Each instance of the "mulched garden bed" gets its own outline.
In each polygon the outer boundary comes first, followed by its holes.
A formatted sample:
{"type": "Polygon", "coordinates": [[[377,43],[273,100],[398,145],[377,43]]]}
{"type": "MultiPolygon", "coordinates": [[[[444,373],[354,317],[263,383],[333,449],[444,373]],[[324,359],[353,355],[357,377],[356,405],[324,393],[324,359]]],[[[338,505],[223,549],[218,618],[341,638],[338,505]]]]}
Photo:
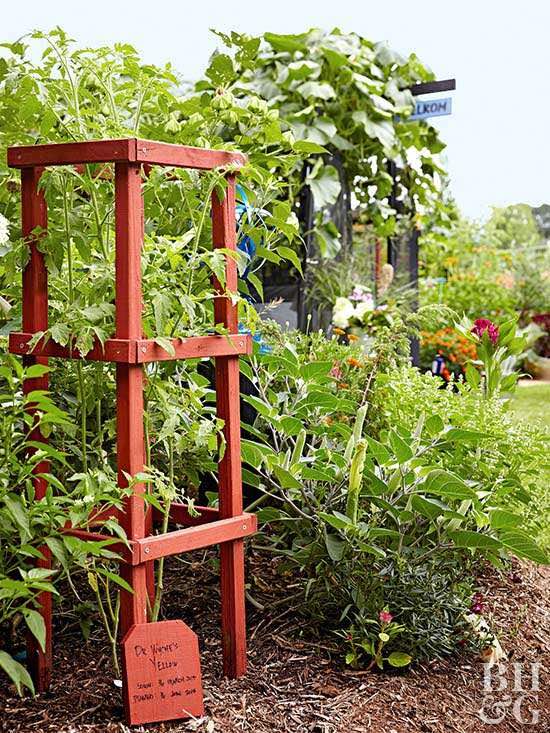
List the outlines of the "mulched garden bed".
{"type": "MultiPolygon", "coordinates": [[[[58,611],[54,679],[50,693],[21,701],[7,685],[0,689],[1,732],[6,733],[125,733],[132,731],[223,733],[249,731],[255,733],[361,733],[366,730],[375,733],[517,733],[528,730],[543,733],[550,731],[550,568],[540,568],[527,564],[515,564],[512,572],[499,576],[487,569],[480,575],[480,588],[485,598],[486,617],[493,619],[510,662],[506,667],[510,687],[513,674],[512,662],[522,663],[527,686],[530,681],[530,662],[541,662],[540,690],[524,700],[521,710],[526,724],[516,721],[506,696],[512,694],[512,702],[522,694],[505,690],[496,694],[494,702],[505,704],[506,716],[502,722],[490,725],[482,722],[478,712],[484,701],[482,664],[471,655],[414,666],[410,671],[379,674],[375,671],[355,671],[345,667],[333,650],[333,639],[305,641],[300,635],[303,625],[289,605],[281,603],[268,611],[249,606],[249,672],[245,678],[231,681],[221,678],[221,653],[218,624],[219,600],[216,574],[201,554],[195,554],[191,561],[170,561],[165,606],[167,617],[184,619],[200,636],[206,716],[202,721],[161,724],[130,728],[123,724],[120,690],[114,686],[108,645],[99,625],[95,625],[88,643],[84,642],[74,618],[58,611]],[[539,710],[538,724],[526,725],[531,718],[530,708],[539,710]]],[[[253,557],[248,576],[254,578],[254,597],[265,601],[281,583],[272,566],[253,557]]],[[[485,699],[487,715],[495,715],[495,708],[485,699]]],[[[283,590],[290,597],[292,588],[283,590]]]]}

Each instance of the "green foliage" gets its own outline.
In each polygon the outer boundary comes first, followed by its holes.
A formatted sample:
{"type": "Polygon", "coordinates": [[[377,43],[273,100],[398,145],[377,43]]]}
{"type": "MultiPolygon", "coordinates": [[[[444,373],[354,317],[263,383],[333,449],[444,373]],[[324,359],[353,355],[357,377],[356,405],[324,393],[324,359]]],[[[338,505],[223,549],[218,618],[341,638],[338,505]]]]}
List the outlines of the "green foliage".
{"type": "Polygon", "coordinates": [[[449,227],[432,227],[422,235],[421,245],[422,277],[420,281],[421,302],[445,304],[472,319],[486,317],[501,320],[519,311],[522,325],[528,322],[532,314],[546,311],[550,300],[549,256],[547,247],[542,241],[529,208],[511,206],[504,209],[495,209],[493,215],[484,226],[459,218],[449,227]]]}
{"type": "Polygon", "coordinates": [[[518,204],[500,208],[494,207],[491,216],[485,226],[485,235],[499,249],[517,250],[519,248],[529,248],[539,244],[541,237],[531,207],[526,204],[518,204]]]}
{"type": "Polygon", "coordinates": [[[61,575],[70,578],[75,568],[84,568],[95,559],[103,563],[116,555],[108,548],[112,541],[86,542],[61,532],[68,520],[75,528],[88,526],[90,511],[97,505],[120,506],[122,496],[113,478],[97,476],[95,480],[89,479],[84,488],[76,476],[72,476],[63,454],[52,446],[36,442],[30,430],[38,428],[51,437],[71,434],[72,426],[68,415],[58,408],[47,393],[37,390],[24,394],[22,390],[22,380],[43,375],[49,368],[39,365],[22,368],[14,357],[4,357],[0,365],[0,382],[2,409],[0,416],[0,626],[5,648],[0,651],[0,665],[12,680],[21,694],[22,685],[33,691],[32,683],[24,668],[10,656],[12,639],[21,620],[43,648],[45,641],[45,628],[41,615],[37,612],[39,595],[43,590],[58,594],[56,586],[61,575]],[[39,475],[47,487],[44,499],[36,499],[33,480],[34,475],[39,475]],[[54,560],[53,568],[40,567],[40,561],[45,559],[45,553],[50,553],[54,560]],[[29,411],[30,406],[36,410],[34,418],[29,411]]]}
{"type": "MultiPolygon", "coordinates": [[[[282,555],[301,581],[304,614],[345,637],[350,662],[405,666],[411,658],[451,652],[468,603],[470,566],[482,556],[500,564],[511,552],[542,563],[547,558],[533,539],[542,499],[530,500],[543,453],[536,435],[513,429],[499,400],[481,398],[480,391],[462,383],[454,394],[407,367],[409,335],[425,325],[434,308],[407,315],[394,308],[376,324],[376,337],[366,355],[359,346],[326,339],[321,333],[284,335],[270,323],[262,327],[274,350],[241,364],[258,391],[245,398],[258,414],[242,445],[246,482],[258,488],[265,549],[282,555]],[[395,615],[395,621],[382,620],[381,611],[395,615]]],[[[391,183],[385,165],[391,157],[403,169],[399,183],[406,210],[437,209],[440,141],[429,125],[405,120],[413,105],[407,86],[431,77],[414,56],[405,59],[354,34],[310,32],[297,36],[220,34],[230,53],[214,54],[202,82],[186,90],[172,68],[145,65],[130,45],[81,50],[59,29],[8,46],[0,71],[0,155],[8,145],[132,136],[217,148],[237,148],[250,156],[240,178],[250,202],[262,215],[239,226],[239,236],[250,235],[257,243],[258,264],[289,262],[298,270],[296,201],[305,175],[318,209],[332,206],[342,186],[333,157],[340,154],[354,193],[378,236],[395,232],[397,218],[386,202],[391,183]]],[[[118,573],[110,542],[84,542],[61,532],[67,518],[75,527],[86,526],[95,506],[119,506],[125,493],[117,487],[115,464],[114,370],[102,363],[59,362],[51,376],[52,393],[22,393],[21,379],[39,375],[43,367],[24,369],[9,357],[0,367],[3,412],[0,418],[0,625],[13,628],[20,619],[42,644],[45,633],[37,612],[37,595],[44,590],[55,592],[59,578],[84,573],[115,650],[121,589],[129,589],[118,573]],[[31,475],[47,460],[52,466],[43,477],[48,487],[44,499],[36,502],[31,475]],[[33,442],[29,403],[36,407],[38,426],[50,444],[33,442]],[[52,570],[35,566],[47,547],[54,557],[52,570]]],[[[168,350],[170,337],[202,333],[213,328],[211,275],[224,282],[224,252],[212,251],[209,200],[213,191],[223,192],[221,173],[151,171],[144,183],[146,233],[143,256],[144,333],[168,350]]],[[[96,338],[101,342],[112,335],[114,239],[112,173],[107,166],[47,170],[42,181],[49,212],[49,232],[37,234],[49,271],[52,316],[45,337],[86,352],[96,338]]],[[[134,479],[150,486],[146,500],[161,513],[165,530],[172,500],[193,504],[202,474],[213,472],[223,446],[207,370],[197,361],[157,363],[146,371],[146,469],[134,479]]],[[[0,270],[2,328],[13,331],[20,322],[20,272],[29,252],[18,231],[20,190],[17,176],[1,163],[0,205],[11,227],[9,241],[1,231],[0,270]]],[[[12,647],[0,650],[0,664],[18,687],[31,686],[29,675],[11,657],[12,647]]],[[[257,316],[246,300],[247,284],[241,281],[236,299],[242,320],[254,327],[257,316]]],[[[159,617],[163,585],[163,564],[159,563],[152,617],[159,617]]],[[[124,531],[112,519],[105,530],[124,542],[124,531]]],[[[316,218],[317,231],[332,232],[324,217],[316,218]]],[[[237,260],[242,273],[249,263],[242,253],[237,260]]]]}
{"type": "Polygon", "coordinates": [[[517,359],[526,349],[526,338],[517,334],[517,318],[513,318],[502,323],[499,328],[486,319],[476,320],[474,324],[467,321],[457,325],[457,329],[466,339],[475,344],[478,359],[466,366],[466,381],[474,388],[482,387],[483,393],[486,398],[490,398],[513,391],[520,375],[513,370],[517,359]],[[481,369],[481,374],[473,365],[478,364],[481,369]]]}
{"type": "MultiPolygon", "coordinates": [[[[544,563],[547,557],[525,529],[525,507],[530,503],[530,468],[542,458],[531,446],[514,456],[514,447],[499,421],[504,410],[496,400],[484,400],[480,393],[464,385],[458,393],[439,390],[437,380],[407,368],[397,372],[381,353],[354,367],[356,398],[348,400],[350,386],[342,384],[343,375],[318,350],[319,336],[281,339],[270,356],[258,356],[252,363],[252,375],[259,389],[253,441],[246,441],[243,455],[268,503],[258,514],[268,525],[263,539],[270,552],[280,553],[303,581],[303,613],[350,638],[352,663],[360,659],[358,647],[378,664],[391,651],[414,651],[415,655],[448,653],[457,641],[456,630],[462,628],[469,590],[468,569],[470,562],[482,555],[498,565],[511,553],[544,563]],[[436,594],[445,588],[441,602],[442,628],[428,644],[429,608],[415,615],[414,603],[394,606],[390,603],[421,592],[427,593],[432,608],[436,594]],[[385,641],[380,649],[369,622],[387,605],[401,627],[396,642],[385,641]],[[381,578],[392,576],[391,594],[381,578]]],[[[340,347],[329,341],[332,355],[340,347]]]]}
{"type": "Polygon", "coordinates": [[[518,419],[509,409],[509,403],[497,399],[485,400],[480,391],[460,383],[441,390],[439,382],[430,375],[422,375],[413,369],[407,368],[392,373],[391,377],[379,377],[373,410],[383,423],[404,425],[408,430],[413,430],[427,404],[444,422],[455,425],[465,432],[485,435],[476,449],[466,443],[453,449],[438,452],[437,461],[446,469],[461,473],[467,466],[468,476],[474,481],[487,486],[496,507],[510,510],[521,516],[521,526],[534,538],[539,538],[548,549],[550,507],[546,477],[548,470],[548,435],[541,432],[537,424],[529,424],[518,419]]]}
{"type": "MultiPolygon", "coordinates": [[[[134,136],[214,147],[233,147],[236,141],[225,138],[219,129],[220,95],[182,95],[174,71],[145,65],[128,45],[80,50],[59,28],[47,36],[39,32],[8,48],[0,76],[0,207],[10,223],[10,238],[0,248],[0,288],[3,294],[2,320],[4,332],[20,328],[21,266],[28,254],[18,229],[20,188],[17,173],[5,168],[5,148],[9,145],[134,136]]],[[[51,377],[55,401],[46,395],[32,396],[44,414],[40,427],[51,443],[46,449],[54,458],[48,504],[34,503],[28,493],[30,462],[24,477],[19,474],[24,448],[20,445],[16,459],[6,466],[5,508],[26,533],[20,544],[49,545],[56,563],[48,583],[58,583],[58,564],[69,577],[75,567],[85,572],[115,650],[120,588],[125,586],[102,543],[80,544],[70,537],[58,537],[58,530],[68,518],[76,527],[86,522],[93,509],[108,500],[119,504],[123,495],[116,482],[114,368],[105,364],[58,361],[51,377]],[[56,518],[42,529],[42,510],[51,506],[56,518]]],[[[114,229],[112,172],[108,166],[49,168],[41,178],[48,207],[49,227],[38,242],[48,266],[50,297],[50,327],[44,336],[64,345],[72,343],[82,354],[89,350],[95,338],[102,342],[113,334],[114,229]]],[[[224,283],[224,252],[212,250],[209,197],[216,187],[223,196],[221,173],[173,172],[172,178],[154,169],[144,183],[145,239],[143,262],[145,334],[165,346],[167,337],[201,333],[213,328],[212,274],[224,283]]],[[[173,498],[192,503],[202,474],[215,468],[220,423],[216,420],[209,380],[200,374],[198,361],[157,364],[147,373],[147,474],[142,478],[152,486],[151,500],[165,515],[173,498]]],[[[252,186],[265,215],[254,234],[266,255],[280,261],[296,233],[296,224],[286,202],[276,200],[285,190],[283,171],[297,158],[279,132],[279,144],[273,142],[278,124],[236,104],[225,109],[239,117],[239,148],[253,151],[241,177],[244,187],[252,186]],[[272,141],[266,145],[264,134],[269,126],[272,141]]],[[[33,556],[26,560],[14,542],[5,544],[7,576],[33,572],[33,556]]],[[[6,455],[11,457],[10,436],[18,434],[13,422],[5,424],[6,455]]],[[[161,564],[153,613],[158,615],[162,591],[161,564]]],[[[6,595],[1,604],[7,623],[13,615],[6,595]]],[[[256,316],[242,299],[243,319],[256,316]]],[[[121,528],[111,521],[105,528],[120,537],[121,528]]],[[[33,610],[36,592],[30,589],[27,606],[33,610]]],[[[251,232],[248,222],[239,234],[251,232]]],[[[25,420],[22,407],[16,419],[25,420]]],[[[34,625],[34,615],[25,616],[34,625]]]]}
{"type": "MultiPolygon", "coordinates": [[[[399,180],[406,216],[418,209],[440,211],[440,186],[443,173],[437,154],[444,148],[434,128],[423,122],[411,122],[407,120],[413,109],[413,98],[408,88],[414,83],[431,79],[432,75],[413,54],[406,59],[381,43],[375,44],[354,33],[346,34],[337,29],[329,33],[312,29],[300,35],[264,34],[261,39],[235,33],[218,34],[232,55],[218,53],[213,56],[205,80],[196,85],[198,90],[225,96],[229,90],[244,106],[250,107],[251,95],[258,95],[263,103],[253,103],[260,115],[270,115],[281,124],[285,140],[307,161],[298,160],[290,174],[290,200],[296,202],[304,179],[312,192],[317,213],[315,224],[319,249],[324,256],[333,256],[339,247],[338,239],[326,229],[331,215],[322,211],[336,202],[342,185],[335,163],[341,161],[346,178],[366,220],[371,222],[377,236],[386,236],[396,230],[397,214],[388,204],[392,181],[387,169],[388,160],[396,161],[401,170],[399,180]]],[[[233,129],[228,123],[228,135],[233,136],[233,129]]]]}
{"type": "MultiPolygon", "coordinates": [[[[10,317],[17,318],[19,302],[19,271],[26,249],[18,239],[19,184],[17,172],[6,169],[4,150],[8,145],[135,136],[215,148],[237,147],[250,156],[240,178],[252,204],[265,212],[260,222],[243,222],[240,235],[250,234],[261,243],[261,255],[275,262],[296,257],[288,246],[297,235],[297,221],[285,201],[286,175],[300,158],[283,134],[277,115],[260,109],[264,103],[252,94],[246,107],[232,96],[230,85],[208,92],[180,94],[180,80],[169,66],[162,68],[143,64],[132,46],[118,44],[114,48],[78,49],[60,28],[50,34],[32,33],[29,49],[23,42],[11,45],[0,79],[0,178],[0,206],[13,227],[12,241],[1,248],[0,283],[5,300],[15,306],[10,317]],[[43,47],[40,63],[34,63],[29,52],[36,53],[43,47]],[[223,121],[232,118],[232,136],[223,121]]],[[[114,251],[114,230],[111,175],[105,166],[84,166],[83,170],[68,168],[47,170],[43,182],[49,209],[49,228],[41,246],[46,255],[52,283],[52,324],[49,335],[60,344],[73,340],[82,352],[88,349],[94,336],[104,341],[112,329],[112,271],[114,251]]],[[[221,173],[200,174],[177,170],[172,181],[160,170],[153,170],[145,186],[146,237],[144,275],[146,301],[151,309],[145,315],[145,331],[159,337],[199,331],[211,319],[212,297],[209,278],[214,273],[223,283],[223,252],[211,252],[209,200],[212,191],[221,184],[221,173]]],[[[244,254],[238,263],[242,270],[248,265],[244,254]]]]}

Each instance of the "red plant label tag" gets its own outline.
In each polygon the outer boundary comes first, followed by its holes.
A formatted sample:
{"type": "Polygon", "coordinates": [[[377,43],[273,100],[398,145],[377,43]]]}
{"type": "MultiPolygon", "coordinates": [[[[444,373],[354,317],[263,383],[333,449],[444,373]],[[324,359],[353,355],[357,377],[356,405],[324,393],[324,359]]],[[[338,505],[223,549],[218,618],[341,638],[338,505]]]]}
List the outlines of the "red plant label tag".
{"type": "Polygon", "coordinates": [[[122,641],[123,685],[124,702],[127,721],[131,725],[177,719],[202,716],[204,711],[199,650],[197,636],[182,620],[171,620],[135,625],[127,633],[122,641]]]}

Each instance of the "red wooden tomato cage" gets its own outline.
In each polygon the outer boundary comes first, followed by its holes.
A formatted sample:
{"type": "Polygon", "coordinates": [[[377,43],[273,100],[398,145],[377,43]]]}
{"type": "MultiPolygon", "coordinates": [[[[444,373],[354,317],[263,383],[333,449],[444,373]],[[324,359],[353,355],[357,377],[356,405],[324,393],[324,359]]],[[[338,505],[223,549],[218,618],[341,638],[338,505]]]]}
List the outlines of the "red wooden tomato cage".
{"type": "MultiPolygon", "coordinates": [[[[173,340],[174,356],[151,340],[142,338],[141,254],[144,222],[142,188],[143,168],[155,165],[207,170],[224,169],[228,187],[222,200],[215,191],[212,196],[213,247],[236,250],[235,209],[235,171],[246,162],[245,156],[235,152],[201,149],[131,138],[123,139],[13,147],[8,149],[8,166],[21,169],[22,232],[30,246],[30,256],[23,273],[22,333],[10,333],[9,352],[22,355],[25,365],[47,364],[50,357],[80,359],[78,351],[41,340],[31,351],[28,344],[34,333],[48,329],[48,275],[43,255],[36,244],[47,226],[47,206],[39,181],[45,166],[114,163],[115,209],[115,334],[102,345],[98,343],[84,358],[116,363],[116,449],[119,487],[128,487],[128,478],[144,470],[143,389],[143,366],[152,361],[204,357],[214,357],[217,414],[224,422],[225,452],[219,464],[219,508],[197,507],[199,516],[191,516],[184,504],[171,504],[171,527],[183,525],[164,534],[152,534],[155,514],[143,499],[145,485],[134,484],[119,519],[127,534],[129,548],[122,543],[113,547],[121,553],[121,573],[135,592],[122,591],[120,624],[122,637],[133,625],[147,623],[148,599],[153,593],[153,566],[156,559],[220,543],[221,605],[224,673],[234,678],[246,672],[246,640],[244,590],[244,538],[256,530],[256,516],[243,512],[240,443],[239,382],[239,356],[251,352],[250,336],[238,334],[237,308],[225,293],[237,291],[237,271],[235,259],[226,256],[226,291],[215,279],[213,285],[217,295],[214,301],[215,322],[224,326],[230,335],[210,335],[173,340]]],[[[28,652],[29,665],[39,692],[49,687],[52,665],[52,607],[50,594],[42,593],[38,602],[47,629],[45,651],[30,637],[28,652]]],[[[93,519],[94,531],[71,530],[85,539],[101,540],[101,512],[93,519]]],[[[48,376],[26,380],[24,390],[48,389],[48,376]]],[[[36,498],[43,498],[48,484],[37,474],[34,479],[36,498]]],[[[51,556],[45,547],[39,565],[50,568],[51,556]]],[[[49,466],[45,462],[36,467],[36,474],[47,472],[49,466]]],[[[36,427],[32,439],[46,441],[36,427]]]]}

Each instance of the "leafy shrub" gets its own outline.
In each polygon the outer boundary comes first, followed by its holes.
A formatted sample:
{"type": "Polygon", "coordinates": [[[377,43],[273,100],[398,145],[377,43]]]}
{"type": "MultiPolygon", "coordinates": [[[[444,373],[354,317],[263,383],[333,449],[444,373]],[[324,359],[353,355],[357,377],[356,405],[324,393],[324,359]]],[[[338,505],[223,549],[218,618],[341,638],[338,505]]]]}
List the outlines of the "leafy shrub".
{"type": "MultiPolygon", "coordinates": [[[[34,441],[32,430],[39,427],[44,435],[73,428],[67,415],[56,406],[48,394],[38,390],[23,393],[22,380],[41,376],[49,370],[41,364],[23,368],[15,357],[4,357],[0,366],[0,383],[2,410],[0,414],[0,625],[2,644],[0,651],[0,666],[9,676],[20,692],[23,685],[33,690],[32,681],[26,669],[12,657],[13,645],[17,643],[16,630],[22,620],[43,648],[45,643],[45,629],[42,617],[38,611],[40,593],[45,591],[57,593],[56,584],[61,575],[69,575],[76,568],[87,568],[95,560],[106,561],[115,555],[109,549],[112,540],[89,542],[61,533],[68,520],[75,528],[88,526],[90,512],[96,505],[120,506],[121,494],[112,477],[104,476],[82,483],[79,476],[72,475],[63,454],[52,446],[34,441]],[[38,475],[47,485],[45,498],[36,500],[33,477],[38,475]],[[39,565],[48,556],[53,556],[55,565],[50,569],[39,565]],[[66,475],[66,481],[60,481],[51,471],[66,475]],[[34,417],[29,411],[30,406],[36,411],[34,417]]],[[[107,520],[105,528],[107,533],[114,528],[120,533],[120,528],[107,520]]],[[[99,564],[96,569],[99,574],[106,572],[99,564]]]]}
{"type": "MultiPolygon", "coordinates": [[[[354,401],[333,372],[333,360],[321,361],[317,352],[320,338],[300,336],[282,338],[268,357],[258,355],[252,362],[251,376],[257,383],[260,395],[252,400],[258,411],[254,441],[248,441],[242,452],[269,504],[260,511],[260,518],[269,525],[263,539],[270,552],[280,553],[303,581],[304,613],[344,635],[352,645],[351,658],[356,663],[358,647],[379,662],[393,652],[437,655],[449,652],[456,644],[468,603],[471,582],[470,561],[480,554],[498,564],[511,552],[543,563],[547,558],[522,527],[522,515],[509,510],[512,503],[520,506],[530,503],[528,473],[516,459],[510,439],[500,442],[502,405],[463,385],[458,393],[439,390],[437,381],[410,368],[388,369],[373,356],[357,371],[354,401]],[[382,651],[377,648],[378,613],[387,607],[401,627],[382,651]],[[423,593],[433,600],[441,590],[441,633],[432,636],[434,616],[429,614],[429,601],[422,611],[415,609],[414,596],[423,593]]],[[[332,356],[341,347],[329,341],[332,356]]],[[[540,460],[540,454],[531,456],[531,464],[540,460]]]]}

